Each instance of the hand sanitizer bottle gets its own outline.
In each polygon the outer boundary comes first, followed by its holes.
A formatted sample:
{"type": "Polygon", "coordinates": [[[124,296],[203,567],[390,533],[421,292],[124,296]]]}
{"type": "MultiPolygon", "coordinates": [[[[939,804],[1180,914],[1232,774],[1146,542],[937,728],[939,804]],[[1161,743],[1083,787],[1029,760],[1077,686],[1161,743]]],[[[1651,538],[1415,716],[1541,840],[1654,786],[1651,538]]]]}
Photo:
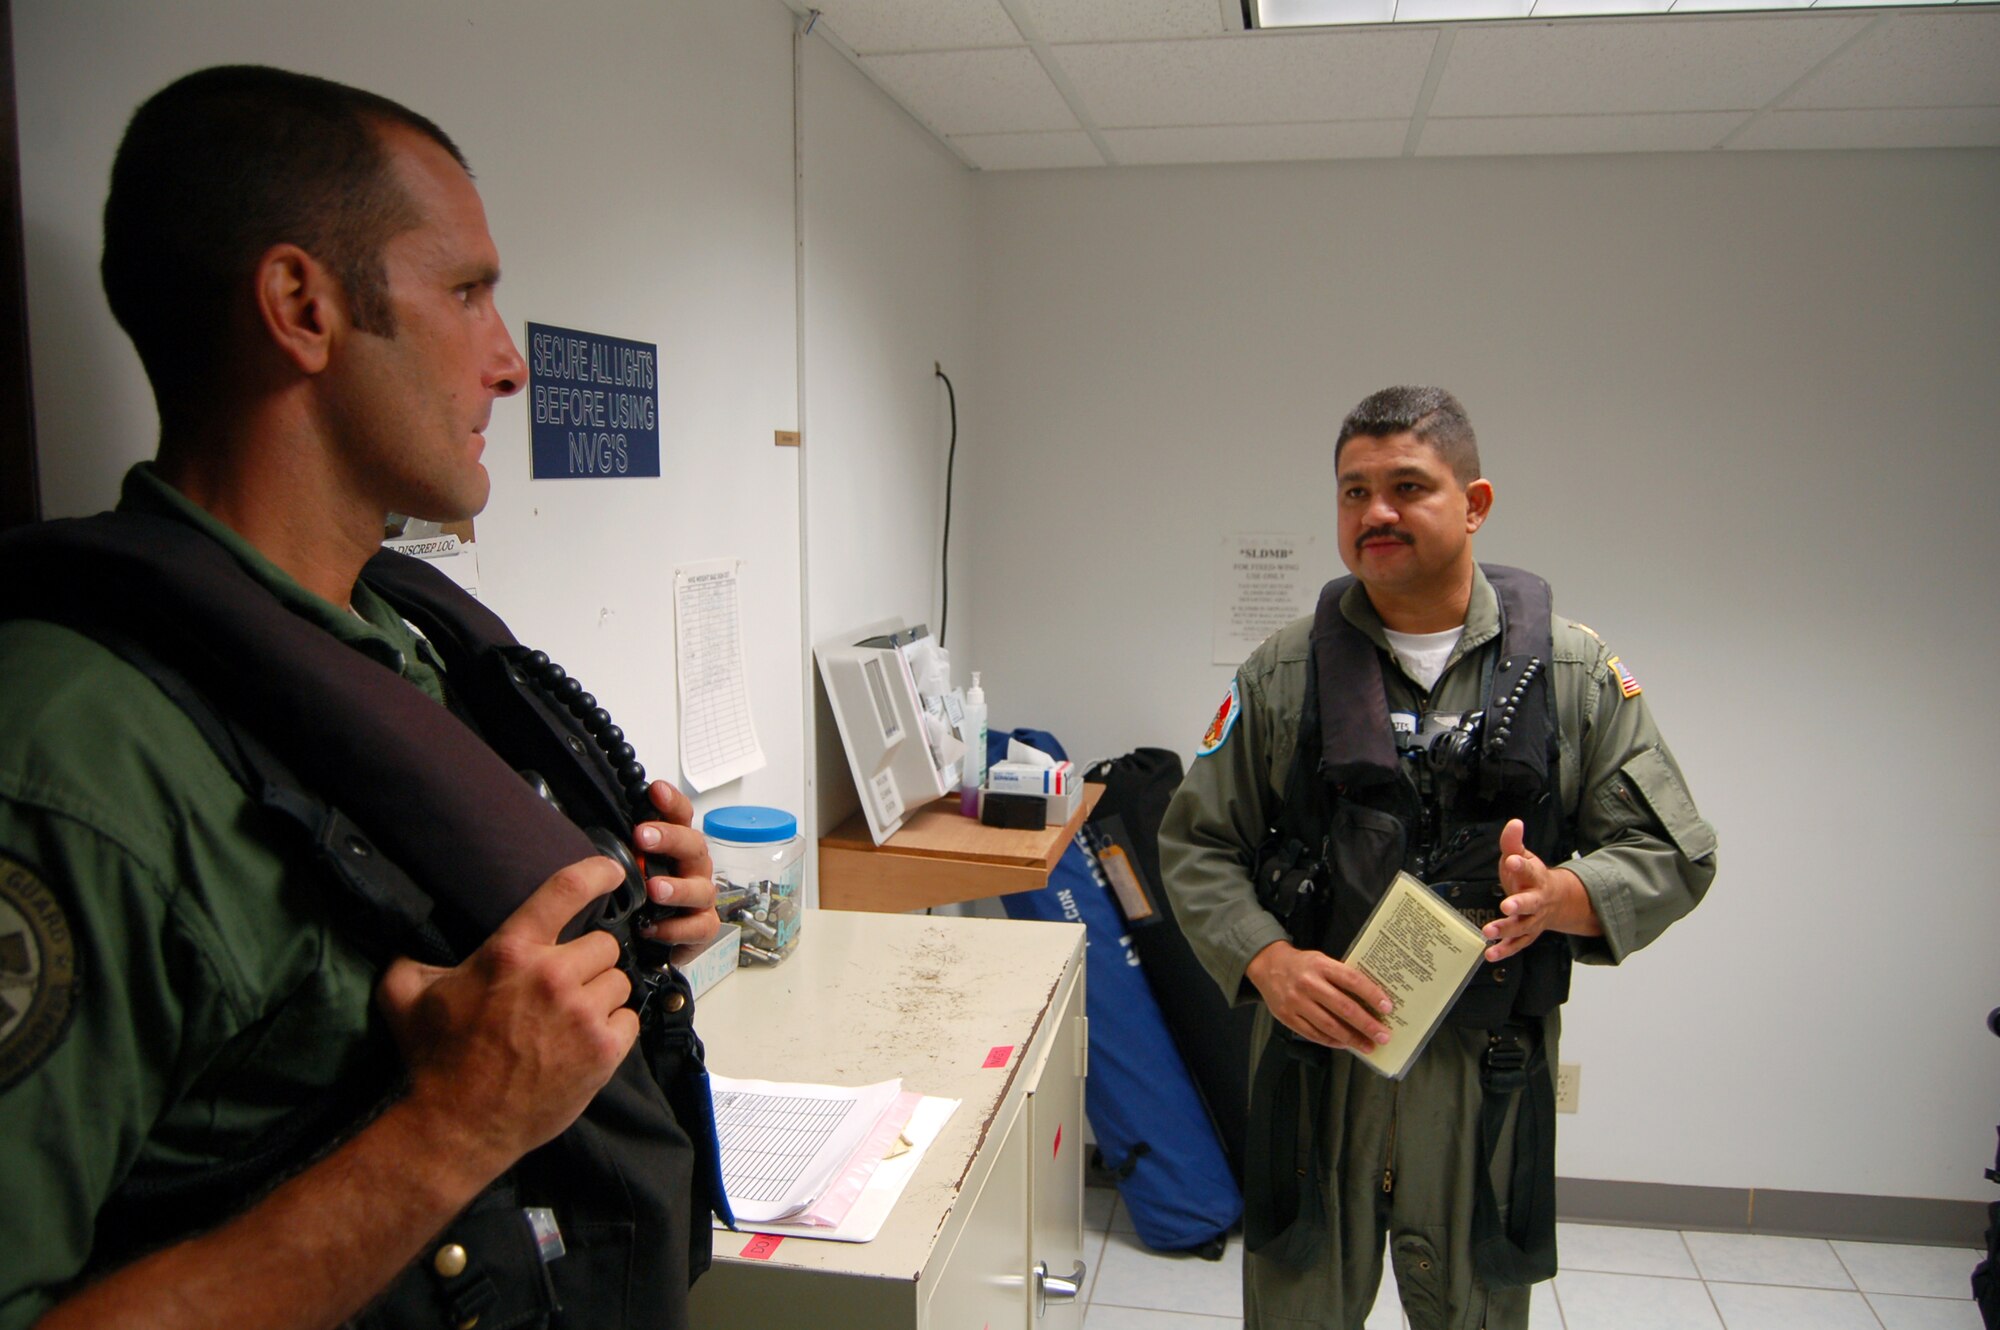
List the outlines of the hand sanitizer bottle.
{"type": "Polygon", "coordinates": [[[988,710],[979,672],[972,673],[972,683],[965,696],[964,717],[962,731],[967,747],[962,766],[961,811],[964,815],[977,818],[979,814],[979,792],[984,780],[987,763],[988,731],[987,722],[988,710]]]}

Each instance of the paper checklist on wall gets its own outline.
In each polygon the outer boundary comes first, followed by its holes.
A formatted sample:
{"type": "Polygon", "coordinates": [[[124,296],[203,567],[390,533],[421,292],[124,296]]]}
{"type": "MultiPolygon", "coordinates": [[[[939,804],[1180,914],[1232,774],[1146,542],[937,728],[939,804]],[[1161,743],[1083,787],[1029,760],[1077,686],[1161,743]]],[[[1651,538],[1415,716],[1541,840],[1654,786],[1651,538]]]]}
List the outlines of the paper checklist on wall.
{"type": "Polygon", "coordinates": [[[705,791],[766,766],[751,714],[741,639],[740,560],[720,559],[677,567],[674,574],[675,618],[681,761],[687,780],[698,791],[705,791]]]}

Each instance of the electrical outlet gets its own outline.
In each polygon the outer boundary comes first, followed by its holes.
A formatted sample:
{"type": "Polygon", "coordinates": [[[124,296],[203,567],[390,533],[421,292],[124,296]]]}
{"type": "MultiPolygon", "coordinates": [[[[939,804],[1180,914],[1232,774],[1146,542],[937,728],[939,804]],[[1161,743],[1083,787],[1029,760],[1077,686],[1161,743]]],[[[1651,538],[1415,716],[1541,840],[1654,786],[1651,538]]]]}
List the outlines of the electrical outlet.
{"type": "Polygon", "coordinates": [[[1558,1063],[1555,1093],[1556,1112],[1572,1114],[1578,1112],[1578,1102],[1580,1075],[1580,1064],[1558,1063]]]}

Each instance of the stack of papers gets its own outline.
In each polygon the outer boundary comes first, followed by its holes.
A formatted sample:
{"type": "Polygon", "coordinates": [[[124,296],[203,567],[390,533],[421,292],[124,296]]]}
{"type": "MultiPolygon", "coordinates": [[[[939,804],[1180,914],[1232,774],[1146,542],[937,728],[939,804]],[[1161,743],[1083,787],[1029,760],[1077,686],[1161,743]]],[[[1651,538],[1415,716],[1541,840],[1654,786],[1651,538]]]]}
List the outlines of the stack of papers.
{"type": "Polygon", "coordinates": [[[899,1079],[857,1088],[728,1078],[712,1074],[711,1087],[721,1148],[724,1185],[737,1220],[766,1231],[846,1241],[869,1241],[875,1236],[925,1150],[959,1102],[904,1093],[899,1079]]]}

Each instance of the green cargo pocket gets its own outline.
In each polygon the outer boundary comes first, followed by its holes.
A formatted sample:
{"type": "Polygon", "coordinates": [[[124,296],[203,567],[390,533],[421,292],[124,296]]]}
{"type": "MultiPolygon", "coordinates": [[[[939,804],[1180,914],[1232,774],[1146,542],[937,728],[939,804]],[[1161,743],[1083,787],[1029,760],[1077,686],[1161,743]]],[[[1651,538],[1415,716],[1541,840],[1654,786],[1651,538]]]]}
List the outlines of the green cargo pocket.
{"type": "Polygon", "coordinates": [[[1444,1326],[1449,1304],[1444,1267],[1436,1249],[1429,1240],[1415,1233],[1406,1232],[1394,1235],[1391,1245],[1391,1262],[1403,1308],[1413,1326],[1444,1326]]]}
{"type": "MultiPolygon", "coordinates": [[[[1634,756],[1624,764],[1621,773],[1681,853],[1690,861],[1698,861],[1714,853],[1717,847],[1715,832],[1698,813],[1678,774],[1659,748],[1654,747],[1634,756]]],[[[1620,785],[1614,785],[1610,794],[1615,799],[1629,801],[1632,793],[1620,785]]]]}

